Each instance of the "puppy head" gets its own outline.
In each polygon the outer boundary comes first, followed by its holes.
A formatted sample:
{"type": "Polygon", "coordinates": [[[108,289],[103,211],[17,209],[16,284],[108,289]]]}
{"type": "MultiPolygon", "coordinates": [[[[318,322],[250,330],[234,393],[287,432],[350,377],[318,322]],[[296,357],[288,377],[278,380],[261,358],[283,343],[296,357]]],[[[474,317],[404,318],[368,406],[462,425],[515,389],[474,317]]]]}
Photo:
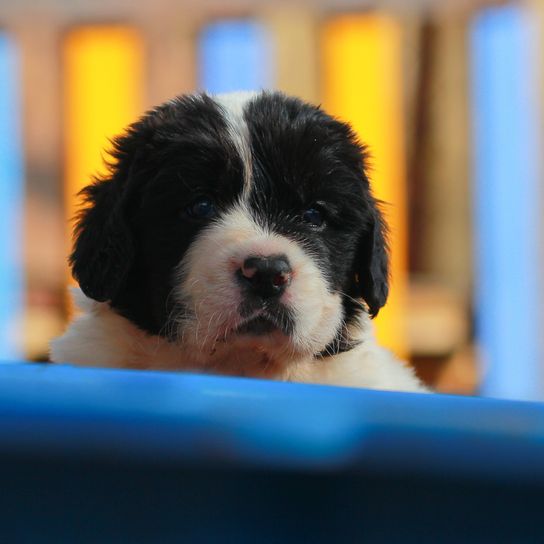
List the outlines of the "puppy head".
{"type": "Polygon", "coordinates": [[[209,365],[226,373],[247,364],[288,364],[290,360],[349,349],[349,326],[363,310],[374,317],[386,301],[388,290],[388,262],[384,222],[371,192],[365,169],[365,152],[348,126],[327,115],[323,110],[277,93],[225,95],[213,98],[206,95],[180,97],[146,114],[115,142],[111,175],[84,189],[87,205],[78,218],[71,261],[74,275],[87,297],[106,302],[142,329],[179,343],[196,365],[209,365]]]}

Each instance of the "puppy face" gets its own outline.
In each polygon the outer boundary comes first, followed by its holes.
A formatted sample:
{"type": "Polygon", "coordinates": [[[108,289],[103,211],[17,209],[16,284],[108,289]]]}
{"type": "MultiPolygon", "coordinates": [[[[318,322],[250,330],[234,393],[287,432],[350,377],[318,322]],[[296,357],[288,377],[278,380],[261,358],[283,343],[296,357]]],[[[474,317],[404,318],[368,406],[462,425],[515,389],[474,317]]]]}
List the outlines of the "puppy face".
{"type": "Polygon", "coordinates": [[[350,348],[349,326],[363,310],[374,316],[387,299],[387,256],[383,221],[370,191],[364,163],[364,151],[349,127],[315,107],[277,93],[227,95],[214,98],[204,95],[180,97],[150,112],[116,140],[110,177],[98,181],[84,190],[88,205],[80,214],[71,261],[74,275],[87,296],[108,304],[143,330],[178,343],[196,367],[208,366],[225,373],[252,374],[305,357],[329,355],[350,348]]]}

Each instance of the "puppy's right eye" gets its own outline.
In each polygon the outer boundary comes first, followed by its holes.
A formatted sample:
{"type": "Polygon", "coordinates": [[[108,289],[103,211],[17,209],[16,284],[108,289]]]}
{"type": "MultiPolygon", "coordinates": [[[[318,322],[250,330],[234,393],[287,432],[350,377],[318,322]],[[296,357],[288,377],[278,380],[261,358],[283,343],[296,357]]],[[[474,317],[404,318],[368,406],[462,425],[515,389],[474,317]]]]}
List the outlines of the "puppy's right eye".
{"type": "Polygon", "coordinates": [[[325,220],[325,213],[323,209],[320,205],[316,204],[316,205],[309,208],[303,212],[302,216],[302,220],[312,226],[317,228],[322,226],[325,220]]]}
{"type": "Polygon", "coordinates": [[[185,214],[189,217],[193,219],[209,219],[213,218],[216,214],[216,209],[214,204],[212,200],[206,197],[200,197],[191,203],[185,210],[185,214]]]}

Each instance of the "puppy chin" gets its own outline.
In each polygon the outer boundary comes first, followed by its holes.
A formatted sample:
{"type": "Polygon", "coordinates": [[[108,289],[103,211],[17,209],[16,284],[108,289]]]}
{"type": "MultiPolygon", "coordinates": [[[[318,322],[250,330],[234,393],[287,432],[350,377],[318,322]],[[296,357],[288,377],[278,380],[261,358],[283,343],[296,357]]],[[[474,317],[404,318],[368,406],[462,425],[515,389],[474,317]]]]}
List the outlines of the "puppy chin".
{"type": "Polygon", "coordinates": [[[233,333],[225,339],[220,340],[200,350],[199,355],[198,367],[202,370],[220,374],[268,378],[283,374],[289,364],[295,359],[303,358],[302,354],[296,354],[290,338],[278,329],[269,333],[256,335],[249,333],[233,333]]]}
{"type": "Polygon", "coordinates": [[[271,376],[283,370],[292,359],[301,357],[293,341],[293,337],[276,326],[272,322],[256,315],[249,318],[243,318],[239,316],[226,322],[209,327],[203,332],[196,321],[189,326],[186,322],[184,329],[179,335],[179,347],[182,352],[191,354],[194,367],[201,370],[230,375],[255,375],[263,377],[271,376]]]}
{"type": "Polygon", "coordinates": [[[236,333],[224,343],[227,349],[232,349],[238,352],[247,352],[267,354],[272,359],[280,357],[285,358],[286,352],[293,352],[294,347],[289,336],[285,335],[282,331],[275,330],[270,332],[262,334],[242,333],[236,333]]]}

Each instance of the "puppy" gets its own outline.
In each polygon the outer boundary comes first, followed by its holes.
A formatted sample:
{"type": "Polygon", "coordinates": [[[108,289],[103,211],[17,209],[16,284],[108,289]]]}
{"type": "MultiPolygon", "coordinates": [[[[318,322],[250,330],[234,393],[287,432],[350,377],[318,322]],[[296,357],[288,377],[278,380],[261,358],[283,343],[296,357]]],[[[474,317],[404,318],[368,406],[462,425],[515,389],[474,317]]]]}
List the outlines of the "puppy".
{"type": "Polygon", "coordinates": [[[184,370],[316,383],[412,391],[426,390],[412,371],[375,343],[371,322],[388,297],[388,257],[385,223],[370,189],[364,149],[349,126],[333,118],[319,108],[273,91],[212,96],[202,94],[178,97],[146,114],[114,142],[110,174],[83,189],[86,205],[79,215],[70,262],[81,291],[74,294],[81,313],[51,348],[51,360],[98,366],[184,370]]]}

